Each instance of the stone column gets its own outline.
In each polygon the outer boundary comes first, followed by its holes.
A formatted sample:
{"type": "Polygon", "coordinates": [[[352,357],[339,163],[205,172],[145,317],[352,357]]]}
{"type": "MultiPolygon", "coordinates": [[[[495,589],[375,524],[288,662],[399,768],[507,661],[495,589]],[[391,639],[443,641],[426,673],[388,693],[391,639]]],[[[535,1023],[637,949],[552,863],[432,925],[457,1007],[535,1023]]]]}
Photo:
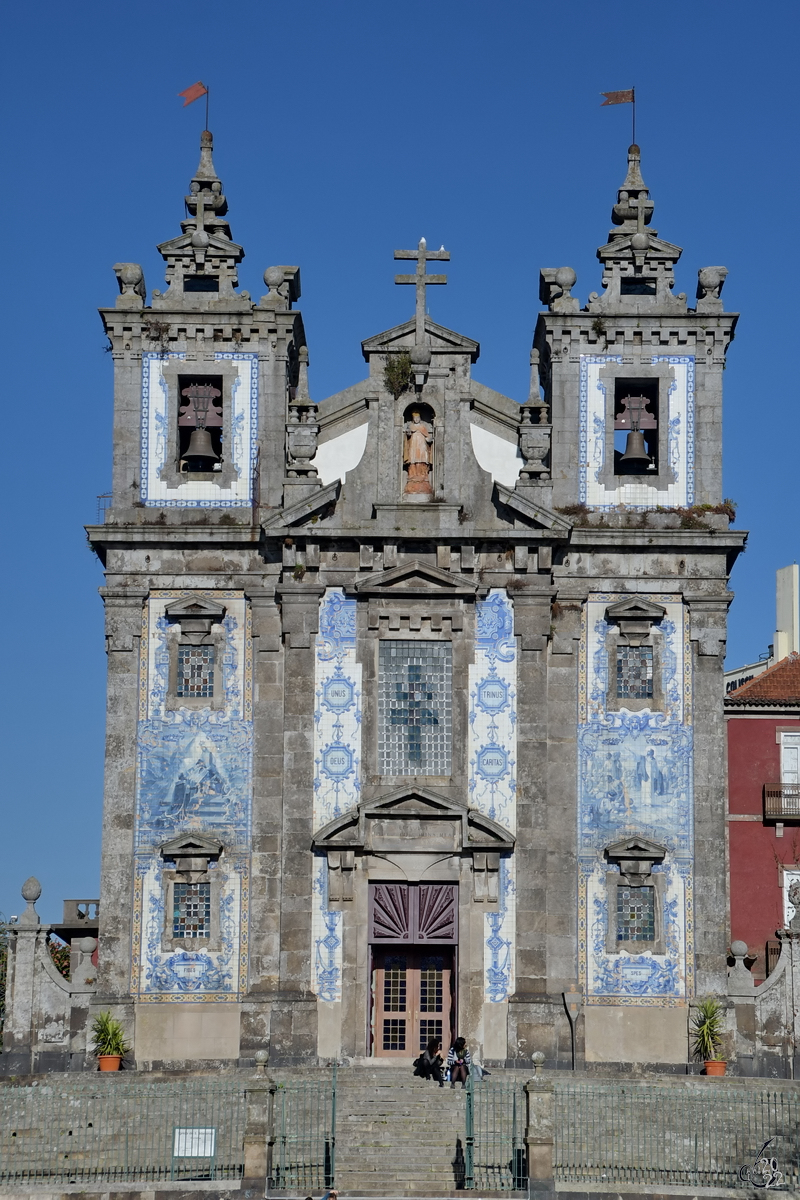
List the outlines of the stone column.
{"type": "Polygon", "coordinates": [[[272,1109],[275,1086],[270,1080],[266,1079],[262,1082],[246,1089],[246,1124],[244,1138],[244,1169],[242,1183],[242,1192],[263,1197],[270,1171],[271,1146],[273,1141],[272,1120],[272,1109]]]}
{"type": "Polygon", "coordinates": [[[28,1074],[33,1068],[34,1009],[35,1005],[35,970],[38,945],[48,927],[42,927],[34,904],[41,894],[41,884],[31,876],[23,885],[21,892],[27,906],[17,925],[11,929],[6,990],[6,1015],[3,1034],[3,1053],[0,1068],[4,1074],[28,1074]]]}
{"type": "Polygon", "coordinates": [[[311,862],[313,773],[314,648],[319,618],[319,600],[325,590],[319,585],[287,582],[275,589],[280,599],[284,647],[284,761],[280,893],[280,981],[272,1005],[270,1043],[270,1063],[298,1061],[317,1055],[317,1024],[316,997],[311,991],[311,921],[312,917],[311,862]]]}
{"type": "Polygon", "coordinates": [[[524,1084],[527,1100],[527,1125],[525,1141],[527,1151],[529,1184],[529,1196],[538,1200],[555,1200],[554,1161],[554,1089],[552,1081],[538,1076],[524,1084]]]}

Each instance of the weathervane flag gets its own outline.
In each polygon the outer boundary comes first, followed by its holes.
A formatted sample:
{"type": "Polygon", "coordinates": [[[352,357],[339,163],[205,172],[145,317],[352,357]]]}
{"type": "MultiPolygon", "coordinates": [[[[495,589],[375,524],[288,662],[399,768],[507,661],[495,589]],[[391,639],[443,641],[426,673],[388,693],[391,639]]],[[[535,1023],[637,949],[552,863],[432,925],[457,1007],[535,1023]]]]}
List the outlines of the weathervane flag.
{"type": "Polygon", "coordinates": [[[635,89],[632,88],[627,90],[613,91],[605,93],[601,93],[605,98],[601,106],[612,105],[626,103],[635,103],[635,89]]]}
{"type": "Polygon", "coordinates": [[[630,89],[606,92],[600,94],[605,97],[600,107],[611,105],[630,103],[632,106],[632,141],[634,144],[636,140],[635,133],[635,88],[630,89]]]}
{"type": "Polygon", "coordinates": [[[207,94],[208,90],[202,82],[197,82],[177,95],[184,98],[184,107],[185,107],[203,95],[207,94]]]}

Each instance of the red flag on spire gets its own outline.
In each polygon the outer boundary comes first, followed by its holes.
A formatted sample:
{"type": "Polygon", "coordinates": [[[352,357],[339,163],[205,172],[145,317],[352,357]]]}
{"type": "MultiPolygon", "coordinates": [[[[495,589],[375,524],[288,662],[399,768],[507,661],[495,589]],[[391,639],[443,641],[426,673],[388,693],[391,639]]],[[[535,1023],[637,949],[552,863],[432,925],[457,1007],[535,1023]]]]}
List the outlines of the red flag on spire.
{"type": "Polygon", "coordinates": [[[203,95],[207,94],[208,88],[201,82],[197,82],[177,95],[184,98],[184,107],[185,107],[203,95]]]}
{"type": "Polygon", "coordinates": [[[612,105],[626,103],[635,103],[635,88],[627,90],[613,91],[606,93],[601,93],[605,98],[601,106],[612,105]]]}

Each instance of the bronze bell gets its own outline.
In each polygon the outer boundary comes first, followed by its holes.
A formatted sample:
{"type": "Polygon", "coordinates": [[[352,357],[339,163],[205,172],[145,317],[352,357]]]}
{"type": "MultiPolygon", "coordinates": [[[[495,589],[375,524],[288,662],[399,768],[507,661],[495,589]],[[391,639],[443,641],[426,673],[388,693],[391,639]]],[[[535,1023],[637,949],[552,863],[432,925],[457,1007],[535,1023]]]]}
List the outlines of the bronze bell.
{"type": "Polygon", "coordinates": [[[620,460],[620,463],[624,462],[633,463],[643,462],[650,463],[650,456],[647,454],[643,432],[636,430],[632,430],[627,434],[626,447],[625,451],[620,460]]]}
{"type": "Polygon", "coordinates": [[[219,457],[214,450],[210,433],[206,428],[195,428],[192,432],[187,449],[183,457],[187,464],[187,469],[191,471],[200,471],[209,470],[214,461],[218,461],[219,457]]]}

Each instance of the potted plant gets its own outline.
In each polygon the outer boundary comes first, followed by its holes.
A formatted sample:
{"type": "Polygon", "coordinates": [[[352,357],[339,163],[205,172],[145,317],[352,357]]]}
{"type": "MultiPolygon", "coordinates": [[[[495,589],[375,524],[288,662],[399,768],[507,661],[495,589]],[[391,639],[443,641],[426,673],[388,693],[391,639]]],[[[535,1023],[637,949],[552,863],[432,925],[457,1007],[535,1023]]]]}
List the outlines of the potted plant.
{"type": "Polygon", "coordinates": [[[123,1026],[109,1011],[98,1013],[92,1024],[92,1038],[93,1052],[97,1058],[100,1071],[119,1071],[124,1055],[130,1050],[130,1045],[126,1041],[123,1026]]]}
{"type": "Polygon", "coordinates": [[[723,1011],[720,1002],[712,998],[707,998],[699,1003],[693,1019],[693,1057],[704,1061],[706,1075],[725,1076],[727,1062],[718,1054],[723,1038],[723,1011]]]}

